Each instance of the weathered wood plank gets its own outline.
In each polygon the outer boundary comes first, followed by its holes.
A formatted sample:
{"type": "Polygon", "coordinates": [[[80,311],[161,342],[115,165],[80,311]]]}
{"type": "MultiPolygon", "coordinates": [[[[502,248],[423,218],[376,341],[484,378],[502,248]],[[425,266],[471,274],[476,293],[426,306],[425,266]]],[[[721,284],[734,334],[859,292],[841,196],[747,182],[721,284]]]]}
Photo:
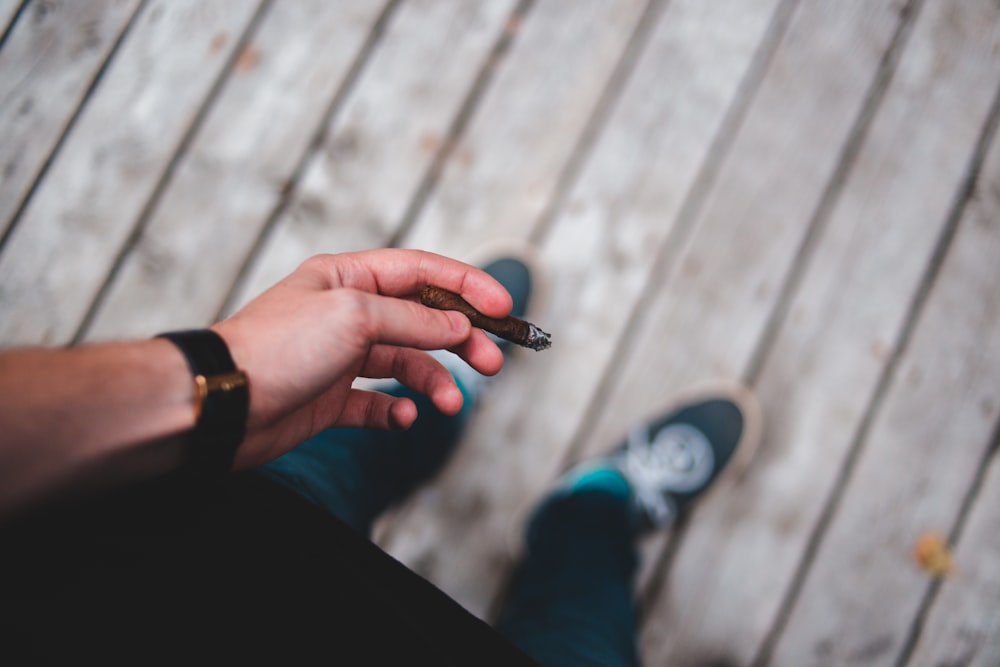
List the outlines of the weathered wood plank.
{"type": "Polygon", "coordinates": [[[538,2],[527,16],[512,49],[482,101],[479,110],[452,153],[451,158],[413,228],[403,238],[400,244],[462,257],[486,241],[500,236],[525,239],[554,195],[562,173],[641,16],[646,0],[566,2],[538,2]]]}
{"type": "MultiPolygon", "coordinates": [[[[751,358],[815,210],[822,205],[825,189],[836,171],[841,148],[857,131],[852,125],[863,110],[868,89],[877,78],[878,65],[898,25],[894,6],[889,3],[806,3],[798,10],[714,185],[687,245],[683,248],[660,287],[647,289],[652,294],[629,346],[635,350],[608,379],[600,400],[607,403],[597,419],[585,420],[579,456],[600,453],[619,439],[634,419],[657,410],[673,391],[715,377],[739,377],[751,358]]],[[[658,536],[644,544],[642,585],[659,559],[667,536],[658,536]]],[[[656,647],[646,650],[655,656],[656,647]]]]}
{"type": "MultiPolygon", "coordinates": [[[[849,664],[864,656],[864,664],[899,664],[897,660],[930,582],[912,561],[913,546],[923,531],[949,533],[978,468],[992,444],[994,424],[1000,416],[1000,261],[1000,205],[994,185],[1000,181],[1000,142],[993,141],[992,158],[980,177],[984,186],[969,205],[947,257],[865,442],[853,473],[843,492],[843,500],[825,535],[774,654],[774,664],[849,664]]],[[[956,43],[967,37],[971,26],[1000,19],[995,12],[969,12],[965,29],[953,32],[956,43]]],[[[980,567],[976,561],[990,562],[996,574],[996,552],[969,553],[965,566],[980,567]]]]}
{"type": "Polygon", "coordinates": [[[485,58],[513,9],[515,2],[467,3],[436,0],[405,4],[353,92],[332,120],[322,148],[309,163],[287,209],[264,244],[232,303],[235,309],[295,268],[306,257],[317,252],[339,252],[385,246],[397,229],[424,173],[430,166],[485,58]]]}
{"type": "Polygon", "coordinates": [[[177,148],[257,7],[257,0],[208,4],[195,0],[159,1],[146,7],[120,47],[114,62],[76,123],[55,161],[11,234],[0,258],[0,343],[61,343],[71,339],[118,251],[161,179],[177,148]]]}
{"type": "MultiPolygon", "coordinates": [[[[730,152],[692,225],[691,238],[675,257],[664,259],[666,272],[658,286],[649,285],[647,305],[641,310],[626,352],[612,370],[600,399],[602,406],[584,428],[577,457],[597,454],[615,443],[637,418],[660,410],[672,393],[707,380],[742,377],[758,346],[816,212],[823,208],[830,181],[836,179],[844,146],[857,139],[859,118],[865,117],[879,79],[879,67],[898,30],[897,3],[860,1],[843,3],[804,2],[795,13],[730,152]]],[[[640,585],[644,585],[669,536],[659,536],[645,543],[640,585]]]]}
{"type": "MultiPolygon", "coordinates": [[[[893,8],[902,6],[852,0],[849,4],[804,0],[778,48],[759,90],[741,84],[741,92],[754,100],[747,115],[727,113],[721,138],[706,153],[709,167],[688,157],[665,182],[672,197],[683,199],[684,205],[671,201],[660,217],[643,214],[644,225],[665,227],[640,234],[641,243],[660,243],[657,249],[638,249],[625,236],[636,235],[637,215],[629,208],[629,201],[648,202],[664,168],[655,155],[666,140],[655,134],[648,147],[598,135],[592,144],[590,130],[603,128],[608,136],[625,121],[612,114],[610,127],[596,120],[603,117],[602,107],[616,113],[617,88],[630,70],[618,57],[629,34],[641,35],[626,52],[645,52],[634,43],[646,44],[640,16],[659,16],[659,9],[643,15],[640,5],[536,3],[520,33],[515,25],[512,53],[500,65],[494,78],[486,73],[483,97],[462,108],[470,109],[470,132],[455,150],[439,150],[455,100],[439,99],[444,81],[434,81],[399,94],[412,109],[434,109],[433,116],[442,121],[430,129],[407,117],[400,126],[389,121],[392,114],[365,120],[384,129],[368,131],[390,144],[393,136],[409,136],[407,146],[419,145],[419,155],[405,154],[406,169],[391,163],[391,154],[339,156],[335,164],[327,154],[350,147],[340,128],[350,127],[345,110],[370,87],[372,104],[389,98],[367,79],[381,77],[391,42],[398,59],[427,45],[424,34],[392,36],[398,18],[412,9],[408,3],[386,24],[386,35],[334,117],[330,137],[290,199],[288,219],[279,219],[270,245],[301,221],[315,222],[321,234],[297,238],[298,251],[290,244],[282,252],[263,246],[260,268],[276,266],[279,260],[289,263],[276,274],[315,250],[339,250],[378,244],[397,229],[398,213],[389,214],[366,229],[364,219],[326,226],[318,210],[310,210],[306,194],[349,208],[338,192],[326,190],[339,180],[377,197],[379,193],[365,185],[374,172],[389,168],[394,175],[385,182],[395,185],[386,210],[418,213],[412,239],[426,238],[433,245],[440,233],[422,225],[449,224],[437,249],[457,254],[497,235],[531,236],[544,239],[543,263],[551,268],[557,282],[554,304],[541,323],[556,323],[557,342],[564,340],[574,351],[547,361],[547,355],[517,354],[489,396],[469,435],[466,448],[489,448],[487,453],[464,454],[459,468],[448,475],[479,474],[467,487],[450,479],[419,498],[418,519],[424,510],[451,513],[452,526],[425,534],[407,534],[406,544],[417,544],[414,564],[451,588],[447,568],[461,559],[484,558],[472,570],[457,570],[456,587],[478,575],[494,582],[510,561],[500,542],[519,527],[519,518],[547,481],[570,443],[575,454],[605,450],[629,421],[653,407],[665,388],[716,375],[756,375],[756,351],[768,329],[777,302],[778,313],[784,313],[784,286],[798,284],[799,268],[805,267],[806,293],[819,298],[835,291],[837,281],[844,281],[850,294],[832,305],[829,322],[819,313],[828,303],[818,303],[794,321],[800,305],[813,306],[801,293],[790,309],[778,347],[764,368],[764,399],[773,423],[764,454],[742,483],[719,490],[697,511],[672,569],[666,593],[646,625],[646,661],[649,663],[746,664],[759,655],[761,637],[768,637],[777,607],[780,628],[784,630],[773,654],[764,652],[772,665],[806,656],[805,663],[847,662],[851,657],[876,663],[895,654],[901,624],[912,619],[916,593],[925,603],[933,602],[910,665],[973,664],[994,665],[1000,662],[999,631],[1000,581],[995,559],[984,557],[999,550],[1000,463],[995,456],[971,515],[958,536],[958,575],[929,592],[922,578],[912,588],[908,559],[914,533],[933,520],[944,528],[953,515],[962,480],[974,466],[974,452],[982,454],[984,441],[969,444],[973,430],[981,435],[989,415],[996,419],[999,398],[995,392],[975,394],[996,377],[996,307],[974,319],[969,295],[982,288],[990,293],[982,303],[996,303],[996,194],[991,186],[978,193],[976,220],[989,238],[981,247],[968,239],[971,221],[965,220],[900,366],[884,381],[895,323],[912,294],[886,289],[875,296],[863,292],[857,282],[870,275],[874,290],[885,278],[913,287],[909,280],[892,276],[899,266],[914,276],[913,264],[898,261],[911,241],[909,230],[903,234],[901,217],[915,212],[913,253],[926,258],[928,220],[920,217],[928,192],[939,209],[942,195],[931,181],[943,173],[915,176],[918,167],[932,172],[941,154],[945,180],[955,181],[959,152],[971,134],[964,122],[954,139],[958,146],[941,151],[939,141],[922,135],[953,131],[955,117],[943,112],[941,95],[957,107],[956,115],[979,109],[996,85],[953,76],[954,59],[964,60],[969,54],[944,40],[939,53],[923,48],[927,68],[942,67],[941,78],[956,78],[950,85],[914,85],[915,72],[920,68],[910,63],[910,80],[904,86],[919,104],[889,101],[891,123],[881,117],[832,225],[840,230],[812,235],[807,221],[817,219],[819,232],[840,187],[838,164],[854,165],[853,147],[868,125],[861,121],[851,128],[851,119],[866,115],[865,91],[895,24],[893,8]],[[905,612],[899,618],[875,619],[857,632],[853,621],[821,610],[852,608],[862,586],[887,591],[905,612]],[[462,200],[466,184],[476,185],[476,194],[469,198],[495,196],[491,206],[504,209],[505,224],[499,230],[489,225],[487,205],[474,217],[481,222],[465,228],[460,223],[464,208],[451,214],[443,203],[462,200]],[[413,195],[414,185],[440,155],[452,155],[440,192],[431,195],[429,214],[420,216],[423,191],[413,195]],[[506,508],[507,518],[490,523],[482,517],[492,512],[493,490],[476,506],[475,483],[499,487],[504,497],[524,493],[525,505],[506,508]],[[614,16],[603,29],[617,31],[617,50],[590,51],[585,41],[608,39],[601,34],[601,16],[614,16]],[[855,471],[840,503],[822,500],[847,468],[855,471]],[[548,77],[548,72],[536,72],[536,86],[527,85],[526,70],[551,61],[545,67],[566,67],[570,77],[548,77]],[[636,311],[634,331],[625,330],[627,323],[599,318],[603,303],[611,302],[611,315],[636,311]],[[480,550],[446,554],[444,564],[422,559],[460,548],[484,536],[493,542],[480,550]],[[872,369],[851,355],[862,355],[871,332],[877,330],[883,338],[870,352],[878,357],[872,369]],[[639,161],[654,153],[652,174],[640,169],[619,173],[614,162],[639,161]],[[547,167],[526,169],[527,177],[513,158],[520,152],[528,164],[535,150],[547,167]],[[566,30],[565,39],[547,45],[556,52],[546,58],[530,61],[561,28],[566,30]],[[813,540],[830,516],[816,507],[839,507],[823,540],[813,540]],[[847,250],[843,236],[856,235],[856,249],[875,241],[871,254],[847,250]],[[818,544],[818,558],[798,597],[805,562],[813,562],[810,549],[818,544]],[[808,620],[840,630],[833,646],[808,620]],[[557,24],[578,14],[591,22],[584,30],[557,24]],[[907,187],[916,201],[902,211],[883,216],[885,210],[896,211],[907,187]],[[842,442],[859,429],[866,434],[862,450],[842,442]],[[901,179],[902,185],[880,175],[913,162],[901,179]],[[912,422],[905,417],[916,404],[941,406],[940,413],[919,410],[912,422]],[[889,181],[887,209],[869,210],[889,181]],[[854,335],[851,309],[860,303],[862,323],[868,322],[854,335]],[[575,98],[578,105],[547,114],[548,105],[575,98]],[[893,243],[867,228],[888,222],[893,243]],[[594,241],[601,212],[607,216],[607,236],[594,241]],[[810,644],[822,655],[811,660],[807,647],[789,650],[788,642],[810,644]],[[820,257],[810,272],[808,261],[791,259],[802,243],[805,258],[820,257]],[[882,465],[883,478],[875,470],[877,462],[904,459],[909,467],[882,465]],[[612,340],[583,341],[577,326],[612,340]],[[857,564],[857,571],[835,562],[843,545],[848,561],[857,564]],[[843,377],[824,354],[842,354],[843,377]],[[518,129],[492,139],[491,124],[518,129]],[[897,563],[903,572],[880,576],[878,568],[897,563]],[[874,325],[873,310],[888,305],[890,313],[874,325]],[[978,339],[950,328],[980,327],[978,339]],[[491,141],[499,144],[497,166],[490,166],[491,141]],[[878,254],[893,265],[889,269],[873,270],[878,254]],[[841,346],[826,341],[828,335],[848,334],[841,346]],[[801,490],[812,483],[822,487],[806,494],[800,511],[801,490]],[[845,216],[858,214],[861,219],[853,229],[844,222],[845,216]],[[868,397],[877,391],[879,412],[872,412],[868,397]],[[590,419],[587,406],[601,406],[602,415],[590,419]],[[572,82],[573,90],[558,89],[560,79],[572,82]],[[687,191],[671,179],[689,178],[687,191]],[[834,258],[824,258],[836,235],[834,258]],[[580,371],[576,366],[594,363],[601,368],[580,371]],[[664,629],[680,622],[679,631],[668,635],[664,629]],[[718,534],[734,531],[730,542],[718,538],[718,534]],[[879,485],[879,495],[874,501],[866,495],[879,485]],[[831,574],[834,583],[825,589],[821,581],[831,574]],[[773,514],[773,523],[761,521],[759,514],[773,514]],[[592,382],[590,388],[578,389],[576,381],[592,382]],[[603,143],[616,143],[621,149],[617,154],[603,143]],[[517,59],[521,74],[507,69],[517,59]],[[596,283],[606,281],[610,299],[596,283]],[[832,445],[832,454],[812,451],[832,445]],[[823,426],[832,424],[836,432],[829,436],[823,426]],[[831,601],[814,602],[825,595],[837,596],[831,601]],[[577,175],[583,173],[576,187],[567,193],[577,175]],[[420,90],[436,90],[423,100],[420,90]],[[791,351],[788,360],[777,359],[781,353],[791,351]],[[540,405],[526,405],[537,394],[540,405]],[[919,490],[920,503],[908,501],[919,490]],[[673,652],[665,644],[680,640],[673,652]],[[957,347],[959,354],[937,352],[957,347]],[[979,85],[983,92],[965,94],[979,85]],[[350,173],[331,173],[348,166],[350,173]],[[570,121],[572,132],[559,124],[570,121]],[[586,88],[592,95],[574,94],[586,88]],[[831,291],[820,289],[825,279],[831,291]],[[893,552],[878,548],[889,543],[893,552]]],[[[83,245],[81,253],[90,253],[83,262],[72,257],[71,247],[49,257],[69,257],[75,269],[86,268],[84,280],[113,265],[136,216],[145,221],[156,212],[161,191],[169,192],[177,145],[181,152],[200,141],[202,101],[175,92],[159,96],[157,106],[146,104],[152,133],[164,131],[159,114],[178,114],[153,154],[135,149],[121,160],[122,148],[107,149],[105,135],[128,136],[110,113],[89,124],[87,141],[99,146],[83,150],[74,105],[64,107],[72,128],[45,177],[71,181],[59,175],[68,154],[79,160],[73,170],[90,170],[93,156],[110,154],[129,173],[142,167],[146,176],[133,181],[106,168],[93,178],[114,177],[109,192],[122,196],[127,211],[133,212],[99,242],[109,246],[83,245]],[[175,97],[187,107],[175,110],[175,97]]],[[[117,71],[123,67],[121,49],[85,106],[79,122],[108,94],[108,80],[122,80],[117,71]]],[[[75,209],[89,210],[85,187],[74,187],[67,200],[46,209],[67,216],[75,209]]],[[[37,311],[42,314],[76,308],[76,291],[63,292],[37,311]]],[[[207,48],[224,48],[218,55],[224,62],[232,55],[240,33],[199,42],[207,48]]],[[[685,105],[656,96],[662,86],[673,86],[668,69],[662,79],[647,78],[653,105],[685,105]]],[[[46,239],[54,247],[68,233],[69,243],[78,221],[49,225],[46,239]]],[[[206,255],[195,243],[176,254],[177,266],[188,266],[206,255]]],[[[220,64],[196,84],[214,101],[220,64]]],[[[65,193],[43,181],[31,207],[39,197],[59,202],[65,193]]],[[[261,54],[250,51],[242,64],[248,77],[260,72],[261,54]]],[[[0,291],[0,333],[6,325],[2,320],[16,313],[0,291]]],[[[687,60],[693,76],[713,76],[699,61],[687,60]]],[[[155,58],[172,52],[164,39],[148,52],[155,58]]],[[[114,215],[117,204],[102,194],[99,210],[114,215]]],[[[980,59],[978,66],[986,72],[996,72],[995,56],[980,59]]],[[[493,7],[451,7],[456,13],[494,10],[493,7]]],[[[671,125],[687,123],[686,109],[668,119],[671,125]]],[[[930,9],[945,23],[954,9],[930,9]]],[[[253,224],[237,232],[252,240],[258,229],[253,224]]],[[[27,208],[22,223],[44,219],[27,208]]],[[[442,72],[480,63],[447,63],[442,72]]],[[[486,609],[490,593],[472,591],[486,609]]],[[[15,0],[0,0],[0,28],[4,11],[15,0]]],[[[996,146],[987,173],[996,174],[996,146]]],[[[144,69],[143,77],[159,77],[157,68],[144,69]]],[[[273,197],[271,181],[256,184],[273,197]]],[[[42,276],[49,268],[23,264],[42,276]]],[[[250,279],[267,281],[255,267],[250,279]]],[[[623,106],[639,94],[627,90],[623,106]]],[[[0,273],[0,290],[11,274],[0,273]]],[[[996,18],[981,21],[986,31],[996,18]]],[[[860,615],[870,619],[872,612],[862,608],[860,615]]],[[[426,524],[408,525],[418,533],[426,524]]],[[[477,24],[458,33],[483,29],[477,24]]],[[[73,283],[77,273],[62,278],[73,283]]],[[[35,45],[46,54],[44,42],[35,45]]],[[[102,316],[95,323],[108,326],[102,316]]]]}
{"type": "MultiPolygon", "coordinates": [[[[961,665],[965,667],[993,667],[1000,663],[1000,584],[1000,561],[995,557],[1000,551],[1000,459],[994,452],[983,486],[955,551],[958,571],[955,576],[945,581],[928,617],[908,667],[939,667],[943,665],[961,665]]],[[[993,219],[989,224],[997,226],[993,219]]]]}
{"type": "Polygon", "coordinates": [[[87,337],[97,339],[152,334],[171,327],[206,325],[214,318],[262,227],[284,197],[297,168],[352,67],[381,13],[382,4],[366,0],[332,3],[321,0],[275,3],[248,45],[163,194],[160,203],[121,265],[94,317],[87,337]]]}
{"type": "MultiPolygon", "coordinates": [[[[555,343],[550,351],[516,359],[504,376],[517,384],[494,386],[457,456],[438,484],[425,493],[401,521],[409,528],[389,541],[390,552],[410,563],[479,616],[487,614],[511,556],[507,539],[518,534],[512,520],[523,517],[524,501],[537,497],[553,476],[573,432],[602,377],[622,327],[692,183],[768,27],[777,1],[737,2],[678,1],[668,5],[569,198],[570,204],[556,220],[541,248],[542,264],[557,278],[543,322],[572,323],[562,328],[554,326],[555,343]],[[525,387],[539,400],[526,400],[525,387]]],[[[466,217],[455,217],[446,223],[456,234],[466,217]]],[[[512,153],[503,150],[500,165],[511,166],[512,153]]],[[[436,234],[443,220],[430,226],[436,234]]]]}
{"type": "Polygon", "coordinates": [[[743,480],[704,500],[676,554],[663,591],[646,624],[643,641],[647,653],[666,663],[697,664],[713,660],[749,665],[758,654],[794,583],[797,571],[882,374],[972,154],[1000,74],[994,44],[995,11],[979,3],[934,3],[924,6],[889,89],[828,222],[817,241],[816,250],[779,329],[757,385],[768,419],[765,445],[743,480]]]}
{"type": "Polygon", "coordinates": [[[631,351],[623,361],[590,434],[580,441],[583,455],[598,453],[628,429],[633,420],[659,408],[670,392],[707,379],[741,377],[749,362],[814,215],[839,164],[839,153],[852,134],[899,21],[894,3],[859,0],[842,4],[807,1],[797,10],[754,101],[686,242],[655,289],[630,341],[631,351]]]}
{"type": "Polygon", "coordinates": [[[0,0],[0,34],[7,32],[13,27],[13,23],[18,12],[23,4],[25,4],[25,0],[0,0]]]}
{"type": "MultiPolygon", "coordinates": [[[[26,8],[0,50],[0,163],[2,170],[0,181],[0,238],[2,238],[86,95],[95,77],[105,62],[139,4],[139,0],[119,0],[115,2],[70,2],[36,3],[26,8]]],[[[20,6],[21,2],[8,0],[0,10],[0,30],[6,27],[20,6]]]]}

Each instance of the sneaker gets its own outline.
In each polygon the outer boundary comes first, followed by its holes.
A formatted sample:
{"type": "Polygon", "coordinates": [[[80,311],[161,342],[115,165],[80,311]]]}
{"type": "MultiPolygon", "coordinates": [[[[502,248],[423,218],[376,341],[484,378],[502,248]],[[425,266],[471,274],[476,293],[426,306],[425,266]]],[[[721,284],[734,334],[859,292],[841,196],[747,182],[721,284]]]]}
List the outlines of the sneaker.
{"type": "Polygon", "coordinates": [[[724,385],[702,390],[685,398],[682,404],[634,426],[620,445],[607,455],[579,463],[556,482],[555,493],[570,494],[586,490],[601,490],[630,499],[635,506],[640,532],[669,526],[712,486],[725,470],[743,470],[759,441],[762,417],[760,409],[752,393],[742,385],[724,385]]]}

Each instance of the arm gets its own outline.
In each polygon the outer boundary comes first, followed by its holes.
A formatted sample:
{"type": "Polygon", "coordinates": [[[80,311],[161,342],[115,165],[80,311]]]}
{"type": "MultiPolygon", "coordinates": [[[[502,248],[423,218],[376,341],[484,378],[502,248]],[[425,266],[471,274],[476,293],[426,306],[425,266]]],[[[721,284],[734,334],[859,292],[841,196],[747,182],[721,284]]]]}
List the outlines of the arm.
{"type": "Polygon", "coordinates": [[[181,454],[180,434],[194,426],[192,376],[180,351],[164,339],[58,349],[37,348],[0,352],[0,511],[52,488],[88,477],[96,462],[112,462],[109,468],[138,466],[137,474],[171,468],[179,463],[181,454]]]}
{"type": "MultiPolygon", "coordinates": [[[[415,301],[425,284],[436,284],[461,294],[483,312],[500,318],[510,310],[510,295],[485,273],[457,261],[417,251],[381,250],[360,253],[316,256],[230,318],[212,326],[227,342],[236,365],[248,373],[250,384],[250,408],[246,437],[236,453],[235,468],[252,468],[282,454],[322,430],[332,427],[408,428],[416,418],[414,402],[351,387],[356,377],[393,377],[430,397],[438,408],[449,414],[459,411],[463,398],[449,373],[422,350],[451,348],[481,373],[494,374],[502,364],[502,355],[493,343],[461,314],[425,308],[415,301]]],[[[9,350],[0,354],[0,514],[85,476],[105,482],[114,477],[135,478],[169,470],[180,463],[184,433],[194,426],[194,393],[190,371],[181,353],[167,340],[148,340],[61,349],[9,350]]]]}

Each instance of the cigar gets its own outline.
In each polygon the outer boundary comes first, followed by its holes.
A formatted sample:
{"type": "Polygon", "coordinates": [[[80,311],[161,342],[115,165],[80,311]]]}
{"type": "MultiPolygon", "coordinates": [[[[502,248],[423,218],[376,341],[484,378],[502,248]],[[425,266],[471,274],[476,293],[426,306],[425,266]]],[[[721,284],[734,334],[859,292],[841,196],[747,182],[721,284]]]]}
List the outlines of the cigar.
{"type": "Polygon", "coordinates": [[[489,317],[481,313],[463,299],[460,295],[436,286],[426,286],[421,293],[421,304],[436,309],[457,311],[467,316],[473,326],[482,329],[503,339],[537,351],[551,347],[551,336],[532,323],[510,316],[500,319],[489,317]]]}

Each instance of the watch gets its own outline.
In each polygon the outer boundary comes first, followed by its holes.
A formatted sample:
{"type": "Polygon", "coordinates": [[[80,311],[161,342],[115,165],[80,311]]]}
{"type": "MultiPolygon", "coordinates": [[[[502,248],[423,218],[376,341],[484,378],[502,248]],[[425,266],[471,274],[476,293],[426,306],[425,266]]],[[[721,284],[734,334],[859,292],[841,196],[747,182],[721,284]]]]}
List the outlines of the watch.
{"type": "Polygon", "coordinates": [[[155,337],[170,340],[184,355],[192,372],[195,386],[195,427],[189,434],[185,462],[190,470],[201,473],[221,473],[230,469],[237,449],[245,437],[249,406],[249,382],[245,372],[237,368],[223,338],[209,328],[161,333],[155,337]]]}

